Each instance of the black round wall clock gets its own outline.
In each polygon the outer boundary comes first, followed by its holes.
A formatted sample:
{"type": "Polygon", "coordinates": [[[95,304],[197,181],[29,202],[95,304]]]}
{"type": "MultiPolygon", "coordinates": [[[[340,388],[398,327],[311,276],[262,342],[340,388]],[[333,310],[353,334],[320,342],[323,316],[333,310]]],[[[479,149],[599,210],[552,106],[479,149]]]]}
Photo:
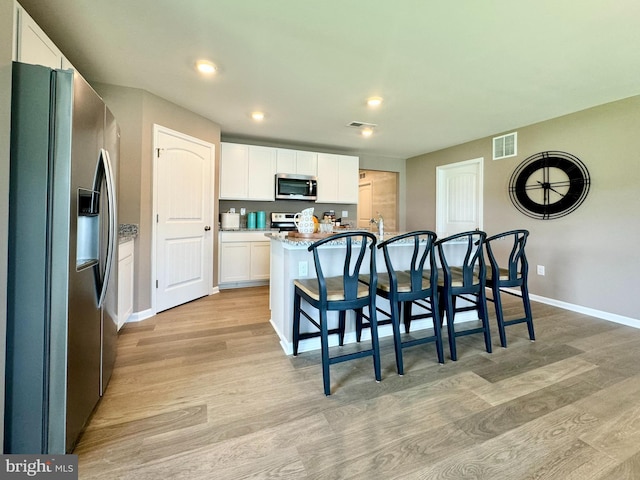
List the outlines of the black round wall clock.
{"type": "Polygon", "coordinates": [[[524,160],[512,174],[509,185],[509,193],[513,205],[524,214],[533,218],[542,219],[555,219],[571,213],[581,205],[587,196],[590,186],[590,177],[587,169],[583,162],[569,153],[557,151],[548,151],[535,154],[524,160]]]}

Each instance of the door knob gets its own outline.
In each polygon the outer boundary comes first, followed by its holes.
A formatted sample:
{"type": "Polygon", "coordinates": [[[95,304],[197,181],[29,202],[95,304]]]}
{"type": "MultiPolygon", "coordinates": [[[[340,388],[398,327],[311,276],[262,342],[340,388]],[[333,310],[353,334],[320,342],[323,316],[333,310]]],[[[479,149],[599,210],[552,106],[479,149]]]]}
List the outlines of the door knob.
{"type": "Polygon", "coordinates": [[[204,227],[205,232],[206,231],[210,231],[211,229],[211,227],[207,225],[207,226],[204,227]]]}

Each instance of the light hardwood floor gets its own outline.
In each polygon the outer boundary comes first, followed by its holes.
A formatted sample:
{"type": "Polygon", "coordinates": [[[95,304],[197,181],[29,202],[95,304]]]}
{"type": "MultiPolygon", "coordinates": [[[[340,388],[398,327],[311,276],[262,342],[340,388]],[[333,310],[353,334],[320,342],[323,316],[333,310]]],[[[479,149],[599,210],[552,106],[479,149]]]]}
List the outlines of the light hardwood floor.
{"type": "Polygon", "coordinates": [[[405,349],[405,377],[396,375],[391,339],[382,340],[383,382],[374,382],[371,357],[331,366],[333,395],[323,396],[319,355],[305,352],[296,358],[285,356],[270,325],[267,287],[249,289],[229,290],[162,313],[147,321],[126,325],[120,335],[116,368],[109,386],[78,446],[80,479],[167,479],[212,480],[258,478],[321,479],[542,479],[618,480],[640,478],[640,330],[534,303],[537,342],[529,342],[524,324],[508,327],[509,348],[500,348],[492,314],[494,354],[484,352],[481,334],[459,339],[459,362],[450,362],[445,339],[446,364],[438,366],[433,344],[405,349]]]}

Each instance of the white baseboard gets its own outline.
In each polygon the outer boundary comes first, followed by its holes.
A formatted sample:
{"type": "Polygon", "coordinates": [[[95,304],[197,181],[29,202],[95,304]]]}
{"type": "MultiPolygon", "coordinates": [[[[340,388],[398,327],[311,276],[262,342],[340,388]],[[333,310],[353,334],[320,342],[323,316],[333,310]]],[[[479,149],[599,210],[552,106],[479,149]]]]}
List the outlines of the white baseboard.
{"type": "Polygon", "coordinates": [[[149,309],[139,312],[135,312],[131,314],[129,318],[127,319],[126,323],[129,323],[138,322],[152,317],[155,316],[155,312],[151,309],[149,309]]]}
{"type": "Polygon", "coordinates": [[[636,319],[615,314],[608,312],[590,308],[541,296],[530,294],[530,300],[553,306],[598,318],[620,324],[636,328],[640,328],[640,319],[636,319]]]}

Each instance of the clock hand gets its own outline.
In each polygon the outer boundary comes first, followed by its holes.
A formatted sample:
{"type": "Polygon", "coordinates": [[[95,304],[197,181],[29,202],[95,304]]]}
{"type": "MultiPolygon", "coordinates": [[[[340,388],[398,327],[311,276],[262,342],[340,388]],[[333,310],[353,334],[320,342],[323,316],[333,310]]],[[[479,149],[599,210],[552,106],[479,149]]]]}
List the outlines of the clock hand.
{"type": "Polygon", "coordinates": [[[565,197],[565,194],[563,194],[558,191],[552,187],[551,188],[551,184],[548,182],[542,183],[544,182],[536,181],[546,190],[550,190],[554,192],[562,197],[565,197]]]}

